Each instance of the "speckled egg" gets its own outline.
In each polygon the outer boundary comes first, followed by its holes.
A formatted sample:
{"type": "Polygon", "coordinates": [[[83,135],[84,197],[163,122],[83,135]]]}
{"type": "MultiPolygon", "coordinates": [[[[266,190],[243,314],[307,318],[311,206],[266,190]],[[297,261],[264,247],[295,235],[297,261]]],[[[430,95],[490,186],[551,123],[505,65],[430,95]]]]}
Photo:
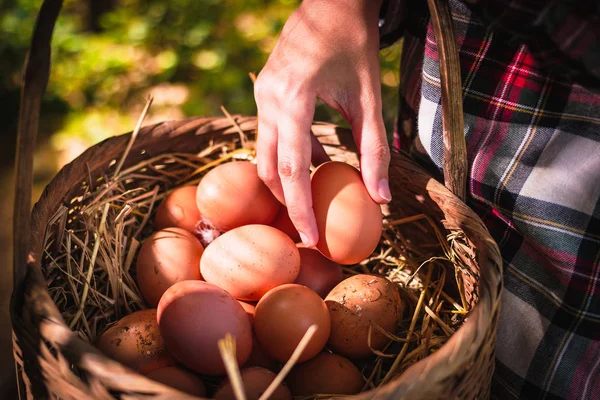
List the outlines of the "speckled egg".
{"type": "MultiPolygon", "coordinates": [[[[398,286],[387,279],[376,275],[360,274],[346,279],[336,286],[328,295],[325,300],[331,316],[331,333],[328,343],[328,347],[335,352],[349,358],[362,358],[373,354],[368,344],[368,332],[373,322],[394,335],[403,313],[403,304],[399,293],[398,286]]],[[[371,348],[381,350],[389,340],[386,336],[373,326],[371,340],[371,348]]]]}
{"type": "Polygon", "coordinates": [[[146,374],[156,369],[173,365],[177,362],[168,352],[158,326],[156,309],[149,309],[132,313],[122,318],[103,333],[96,342],[96,347],[106,355],[111,358],[141,373],[146,374]]]}

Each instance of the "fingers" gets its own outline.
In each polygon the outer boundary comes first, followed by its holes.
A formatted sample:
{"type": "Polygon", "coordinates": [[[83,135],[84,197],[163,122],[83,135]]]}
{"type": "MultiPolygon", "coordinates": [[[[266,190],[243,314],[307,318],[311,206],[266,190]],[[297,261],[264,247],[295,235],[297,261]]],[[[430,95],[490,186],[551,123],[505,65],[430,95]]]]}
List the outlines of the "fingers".
{"type": "MultiPolygon", "coordinates": [[[[391,201],[391,194],[389,186],[389,179],[388,175],[390,159],[390,151],[380,106],[376,99],[371,100],[361,101],[360,110],[355,110],[352,120],[352,127],[354,136],[359,149],[361,160],[360,159],[362,177],[368,191],[373,200],[381,204],[391,201]]],[[[379,91],[375,93],[380,95],[379,91]]]]}
{"type": "Polygon", "coordinates": [[[273,121],[263,118],[259,112],[258,117],[258,140],[256,146],[257,168],[258,174],[260,178],[269,188],[275,197],[282,203],[284,203],[284,198],[283,191],[277,169],[278,151],[277,147],[278,137],[277,125],[273,121]]]}
{"type": "Polygon", "coordinates": [[[310,168],[312,148],[310,130],[316,101],[314,97],[305,99],[295,96],[290,102],[288,107],[284,107],[286,111],[279,114],[278,125],[278,171],[282,186],[286,205],[290,218],[299,233],[303,243],[307,247],[314,247],[318,241],[318,231],[312,205],[312,197],[310,183],[310,168]]]}
{"type": "Polygon", "coordinates": [[[258,111],[258,137],[256,145],[257,171],[260,178],[269,188],[274,195],[280,202],[284,203],[283,191],[277,169],[278,152],[277,150],[278,134],[276,117],[278,113],[277,101],[272,97],[265,98],[261,93],[255,93],[256,100],[258,111]]]}

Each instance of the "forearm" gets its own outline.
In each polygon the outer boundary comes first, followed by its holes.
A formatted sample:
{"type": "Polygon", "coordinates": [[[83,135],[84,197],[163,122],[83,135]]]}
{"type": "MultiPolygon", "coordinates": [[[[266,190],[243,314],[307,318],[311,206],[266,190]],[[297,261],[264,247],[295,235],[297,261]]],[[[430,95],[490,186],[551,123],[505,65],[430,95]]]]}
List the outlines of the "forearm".
{"type": "MultiPolygon", "coordinates": [[[[303,0],[302,5],[295,11],[299,16],[298,20],[309,24],[315,29],[310,33],[319,36],[326,32],[328,37],[332,39],[343,38],[354,32],[358,32],[368,30],[370,31],[378,29],[380,11],[384,0],[303,0]],[[326,29],[321,28],[324,23],[328,25],[326,29]]],[[[294,25],[285,25],[282,35],[286,34],[296,27],[294,25]]]]}

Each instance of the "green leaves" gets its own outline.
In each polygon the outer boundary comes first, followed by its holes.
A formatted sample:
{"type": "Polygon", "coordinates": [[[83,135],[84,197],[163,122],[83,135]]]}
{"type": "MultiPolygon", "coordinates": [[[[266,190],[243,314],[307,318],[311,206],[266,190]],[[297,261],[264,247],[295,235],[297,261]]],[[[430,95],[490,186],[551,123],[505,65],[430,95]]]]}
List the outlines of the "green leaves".
{"type": "MultiPolygon", "coordinates": [[[[248,76],[249,71],[259,72],[269,55],[285,22],[301,0],[115,0],[116,7],[98,15],[90,15],[92,0],[66,0],[53,36],[52,71],[45,105],[42,109],[42,127],[46,117],[59,122],[52,145],[59,153],[71,147],[85,148],[109,136],[129,131],[133,128],[146,94],[152,92],[157,98],[149,116],[153,121],[201,114],[221,115],[220,106],[225,105],[231,113],[252,114],[256,112],[252,84],[248,76]],[[92,30],[92,19],[100,31],[92,30]]],[[[18,93],[21,69],[41,0],[11,0],[2,7],[0,19],[0,90],[18,93]]],[[[391,87],[397,74],[398,53],[382,57],[382,71],[385,108],[393,111],[383,112],[390,127],[395,109],[395,87],[391,87]]],[[[337,114],[320,106],[315,117],[341,123],[337,114]]]]}

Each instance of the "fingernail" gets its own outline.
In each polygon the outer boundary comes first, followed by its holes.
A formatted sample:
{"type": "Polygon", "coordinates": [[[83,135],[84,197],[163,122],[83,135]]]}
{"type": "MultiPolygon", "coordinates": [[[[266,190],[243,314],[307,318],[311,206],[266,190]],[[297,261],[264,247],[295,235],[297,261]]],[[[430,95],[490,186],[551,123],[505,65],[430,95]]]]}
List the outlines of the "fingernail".
{"type": "Polygon", "coordinates": [[[379,181],[378,188],[378,193],[380,197],[381,197],[388,202],[390,202],[392,198],[391,192],[389,187],[389,183],[387,179],[383,179],[379,181]]]}
{"type": "Polygon", "coordinates": [[[313,244],[304,233],[300,232],[299,231],[299,235],[301,239],[301,240],[305,247],[309,248],[313,246],[313,244]]]}

